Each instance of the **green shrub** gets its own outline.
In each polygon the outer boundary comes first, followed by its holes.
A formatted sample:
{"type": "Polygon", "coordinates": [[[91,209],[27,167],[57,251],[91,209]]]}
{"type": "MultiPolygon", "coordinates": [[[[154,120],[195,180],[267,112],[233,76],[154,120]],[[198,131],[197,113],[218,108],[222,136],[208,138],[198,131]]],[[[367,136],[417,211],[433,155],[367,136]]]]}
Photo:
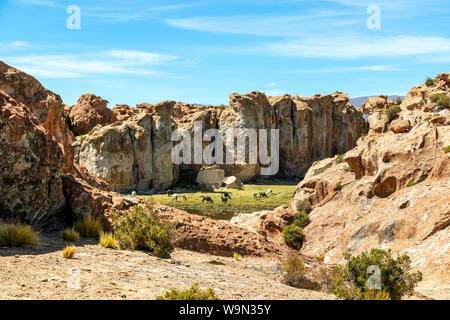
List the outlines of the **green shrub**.
{"type": "Polygon", "coordinates": [[[414,181],[413,180],[409,180],[406,184],[405,186],[407,187],[411,187],[415,185],[414,181]]]}
{"type": "Polygon", "coordinates": [[[88,136],[90,136],[96,131],[93,129],[88,132],[88,136]]]}
{"type": "Polygon", "coordinates": [[[102,230],[102,224],[99,218],[93,217],[91,214],[83,216],[80,220],[79,219],[75,225],[76,230],[79,232],[82,237],[89,238],[97,238],[102,230]]]}
{"type": "Polygon", "coordinates": [[[304,211],[309,214],[312,210],[313,209],[310,203],[306,201],[303,201],[298,204],[297,205],[297,210],[300,211],[304,211]]]}
{"type": "Polygon", "coordinates": [[[74,242],[78,241],[80,237],[80,233],[78,232],[72,227],[72,228],[68,229],[70,228],[65,229],[60,233],[60,237],[66,241],[73,242],[74,242]]]}
{"type": "Polygon", "coordinates": [[[450,106],[450,97],[444,94],[438,93],[436,94],[435,94],[431,97],[431,101],[435,103],[441,107],[445,108],[449,108],[450,106]]]}
{"type": "Polygon", "coordinates": [[[398,105],[393,105],[389,107],[388,107],[386,111],[385,112],[390,122],[401,112],[401,107],[398,105]]]}
{"type": "Polygon", "coordinates": [[[86,136],[82,136],[81,135],[80,140],[81,143],[86,140],[87,137],[86,136]]]}
{"type": "Polygon", "coordinates": [[[320,169],[315,169],[314,171],[314,175],[317,175],[322,173],[327,169],[325,168],[318,168],[320,169]]]}
{"type": "Polygon", "coordinates": [[[38,240],[38,235],[29,225],[25,225],[18,223],[14,224],[8,223],[0,223],[0,246],[13,247],[19,247],[23,246],[32,247],[36,247],[38,240]]]}
{"type": "Polygon", "coordinates": [[[336,156],[335,163],[338,164],[343,163],[343,161],[344,155],[340,154],[336,156]]]}
{"type": "Polygon", "coordinates": [[[283,283],[294,287],[298,287],[299,282],[303,279],[305,267],[301,259],[296,254],[291,254],[282,262],[281,267],[283,271],[283,283]]]}
{"type": "Polygon", "coordinates": [[[146,207],[137,206],[118,217],[117,223],[114,228],[114,232],[121,248],[130,248],[133,250],[138,249],[150,251],[157,256],[163,258],[169,258],[174,249],[174,248],[170,240],[171,238],[171,233],[170,228],[167,224],[163,224],[157,216],[152,207],[152,205],[147,203],[146,207]]]}
{"type": "Polygon", "coordinates": [[[427,78],[426,82],[424,83],[429,87],[434,86],[434,80],[430,78],[427,78]]]}
{"type": "Polygon", "coordinates": [[[164,296],[159,296],[155,299],[160,300],[220,300],[218,296],[217,296],[212,288],[209,288],[205,290],[200,290],[196,282],[190,289],[182,291],[177,290],[173,290],[166,292],[164,296]]]}
{"type": "Polygon", "coordinates": [[[397,96],[396,105],[400,105],[402,102],[402,100],[399,96],[398,98],[397,96]]]}
{"type": "Polygon", "coordinates": [[[449,145],[444,148],[444,152],[445,154],[450,153],[450,145],[449,145]]]}
{"type": "Polygon", "coordinates": [[[382,290],[378,290],[374,289],[375,290],[368,290],[364,292],[363,300],[391,300],[389,293],[386,292],[382,290]]]}
{"type": "Polygon", "coordinates": [[[292,246],[299,248],[301,243],[303,239],[303,229],[294,223],[293,224],[287,225],[283,230],[283,238],[286,244],[292,246]]]}
{"type": "Polygon", "coordinates": [[[298,211],[294,216],[294,218],[293,223],[298,226],[302,228],[304,228],[310,223],[310,219],[308,214],[307,212],[303,210],[304,211],[298,211]]]}
{"type": "Polygon", "coordinates": [[[338,191],[342,190],[343,186],[342,186],[341,182],[338,182],[335,186],[334,190],[337,191],[338,191]]]}
{"type": "Polygon", "coordinates": [[[243,260],[242,259],[241,255],[237,254],[239,253],[234,252],[233,255],[234,260],[239,261],[243,260]]]}
{"type": "Polygon", "coordinates": [[[353,168],[350,166],[349,165],[346,169],[347,172],[354,172],[353,168]]]}
{"type": "MultiPolygon", "coordinates": [[[[347,268],[343,265],[335,264],[330,267],[326,265],[322,265],[319,269],[319,277],[321,284],[322,288],[325,292],[333,294],[338,286],[339,280],[345,278],[347,274],[347,268]]],[[[324,261],[325,255],[323,255],[318,257],[322,263],[324,261]]]]}
{"type": "Polygon", "coordinates": [[[400,256],[396,259],[392,257],[391,250],[372,249],[369,253],[364,252],[357,256],[345,255],[346,262],[345,269],[343,276],[336,281],[336,288],[334,292],[338,297],[346,299],[363,299],[367,297],[379,296],[384,298],[389,297],[394,300],[401,299],[403,296],[412,294],[414,288],[422,278],[421,272],[409,273],[411,261],[408,255],[404,255],[400,256]],[[377,293],[365,293],[371,290],[367,286],[367,281],[371,275],[367,273],[369,266],[378,266],[380,273],[380,281],[381,287],[377,293]]]}

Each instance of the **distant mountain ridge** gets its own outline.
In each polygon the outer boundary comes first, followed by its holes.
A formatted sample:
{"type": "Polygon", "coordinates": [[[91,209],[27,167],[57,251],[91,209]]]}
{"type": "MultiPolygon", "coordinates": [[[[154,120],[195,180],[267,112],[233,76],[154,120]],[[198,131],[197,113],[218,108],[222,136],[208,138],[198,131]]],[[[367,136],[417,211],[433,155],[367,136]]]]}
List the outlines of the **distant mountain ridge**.
{"type": "MultiPolygon", "coordinates": [[[[376,97],[376,95],[374,96],[370,96],[360,97],[350,98],[349,102],[353,105],[358,108],[361,108],[363,103],[368,102],[368,98],[371,97],[376,97]]],[[[399,98],[404,99],[404,96],[394,95],[390,95],[392,96],[388,96],[388,99],[394,101],[396,101],[398,97],[399,98]]]]}

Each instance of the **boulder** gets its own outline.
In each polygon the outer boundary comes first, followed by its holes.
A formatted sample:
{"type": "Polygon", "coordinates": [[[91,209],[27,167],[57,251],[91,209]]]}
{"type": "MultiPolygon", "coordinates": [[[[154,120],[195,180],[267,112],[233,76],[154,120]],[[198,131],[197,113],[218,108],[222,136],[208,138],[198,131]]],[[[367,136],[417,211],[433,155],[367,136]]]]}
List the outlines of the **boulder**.
{"type": "Polygon", "coordinates": [[[199,184],[203,185],[220,186],[225,177],[225,175],[224,170],[220,169],[213,169],[209,170],[203,170],[199,171],[197,177],[196,182],[199,184]]]}
{"type": "Polygon", "coordinates": [[[76,104],[70,110],[69,117],[73,131],[76,136],[83,135],[89,133],[92,129],[98,125],[103,126],[116,122],[117,119],[112,110],[107,108],[108,101],[101,98],[101,97],[89,93],[81,96],[76,104]]]}
{"type": "Polygon", "coordinates": [[[203,216],[190,214],[178,209],[172,208],[159,204],[155,204],[154,209],[161,219],[174,224],[175,229],[173,242],[176,247],[215,255],[232,257],[235,252],[245,256],[275,257],[279,257],[288,253],[289,249],[283,244],[271,242],[262,235],[257,234],[239,226],[232,225],[227,221],[217,220],[203,216]]]}
{"type": "Polygon", "coordinates": [[[113,113],[116,118],[121,121],[125,121],[132,117],[133,116],[139,113],[140,110],[136,108],[133,108],[128,105],[124,104],[117,104],[112,110],[113,113]]]}
{"type": "Polygon", "coordinates": [[[231,176],[230,177],[226,177],[223,181],[223,185],[224,184],[226,188],[239,189],[243,188],[242,187],[242,183],[237,177],[231,176]]]}
{"type": "Polygon", "coordinates": [[[394,103],[392,101],[388,100],[388,96],[382,95],[380,96],[374,97],[370,97],[368,98],[368,102],[362,104],[362,110],[364,114],[371,114],[378,111],[382,109],[386,109],[389,105],[394,103]]]}
{"type": "Polygon", "coordinates": [[[29,223],[56,215],[62,211],[66,203],[63,193],[61,175],[65,168],[65,161],[63,153],[58,144],[27,106],[15,100],[4,92],[0,90],[0,170],[1,174],[0,193],[0,218],[6,219],[10,218],[25,221],[29,223]]]}
{"type": "Polygon", "coordinates": [[[408,131],[411,127],[410,121],[409,120],[401,119],[396,119],[398,120],[394,120],[390,125],[390,130],[395,133],[402,133],[408,131]]]}

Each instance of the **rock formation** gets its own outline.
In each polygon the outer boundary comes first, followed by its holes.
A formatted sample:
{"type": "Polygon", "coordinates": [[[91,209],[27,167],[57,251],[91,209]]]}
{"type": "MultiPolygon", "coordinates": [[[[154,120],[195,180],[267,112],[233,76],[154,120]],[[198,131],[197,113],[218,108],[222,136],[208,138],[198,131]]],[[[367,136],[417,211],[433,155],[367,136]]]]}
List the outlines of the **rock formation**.
{"type": "Polygon", "coordinates": [[[153,156],[152,141],[151,137],[152,133],[152,118],[149,114],[141,113],[131,120],[123,122],[117,122],[111,125],[95,129],[91,135],[83,136],[74,144],[75,152],[75,158],[78,163],[96,177],[108,182],[111,187],[117,191],[128,192],[135,190],[144,190],[149,189],[153,178],[153,156]]]}
{"type": "Polygon", "coordinates": [[[21,71],[7,65],[0,61],[0,89],[17,101],[26,105],[34,116],[42,123],[44,127],[60,146],[66,161],[65,168],[65,172],[69,173],[73,173],[73,150],[72,146],[73,140],[73,135],[69,129],[65,115],[65,106],[61,100],[60,96],[46,89],[33,77],[21,71]]]}
{"type": "MultiPolygon", "coordinates": [[[[59,214],[70,214],[70,208],[74,208],[70,190],[63,187],[62,175],[75,179],[78,183],[89,187],[81,198],[85,200],[89,199],[91,190],[98,188],[98,192],[110,192],[110,187],[107,183],[96,177],[74,160],[74,150],[72,144],[74,140],[74,135],[69,129],[69,116],[71,109],[64,105],[60,97],[42,86],[36,79],[21,71],[0,62],[0,142],[0,169],[1,173],[0,186],[0,218],[5,218],[33,223],[42,222],[45,226],[45,221],[59,214]]],[[[116,204],[122,195],[114,194],[116,204]]],[[[105,210],[98,214],[104,214],[105,210]]]]}
{"type": "Polygon", "coordinates": [[[138,113],[138,109],[137,108],[133,108],[127,105],[123,104],[118,104],[111,110],[118,120],[123,121],[127,120],[134,115],[136,115],[138,113]]]}
{"type": "MultiPolygon", "coordinates": [[[[240,225],[260,234],[264,234],[274,241],[282,241],[281,232],[288,221],[304,202],[312,204],[314,209],[310,214],[311,223],[305,229],[305,240],[301,249],[302,254],[313,256],[324,256],[327,263],[342,262],[344,252],[355,254],[375,247],[392,249],[397,253],[407,253],[413,260],[413,269],[424,272],[424,280],[419,286],[419,291],[427,295],[438,297],[443,290],[448,292],[448,276],[450,269],[450,205],[450,154],[443,151],[450,143],[450,119],[448,115],[442,123],[434,123],[423,119],[444,110],[430,111],[430,93],[438,91],[450,97],[450,90],[447,81],[444,87],[429,88],[424,85],[413,88],[402,104],[402,111],[398,116],[399,120],[388,125],[391,129],[384,132],[377,132],[371,129],[368,136],[360,138],[356,147],[343,155],[318,161],[313,164],[297,187],[296,195],[288,207],[278,209],[255,217],[242,215],[235,219],[240,225]],[[405,122],[405,130],[397,130],[399,121],[405,122]],[[414,99],[415,116],[411,116],[411,99],[414,99]],[[414,98],[418,87],[421,93],[421,99],[414,98]]],[[[445,83],[440,79],[449,79],[450,74],[440,75],[435,79],[435,83],[445,83]]]]}
{"type": "Polygon", "coordinates": [[[18,219],[29,222],[37,221],[43,218],[52,216],[60,212],[64,207],[66,202],[62,191],[61,175],[65,168],[65,161],[62,151],[56,142],[28,107],[21,103],[16,101],[6,93],[0,90],[0,169],[1,173],[0,184],[0,218],[7,218],[18,219]]]}
{"type": "Polygon", "coordinates": [[[71,128],[76,136],[89,133],[92,129],[98,125],[104,126],[116,122],[117,119],[112,110],[107,108],[108,101],[92,94],[84,94],[79,99],[76,105],[73,106],[70,110],[69,117],[71,124],[71,128]]]}
{"type": "Polygon", "coordinates": [[[67,203],[74,221],[84,215],[92,215],[100,218],[105,228],[111,228],[111,222],[110,215],[118,210],[122,211],[139,204],[139,200],[131,197],[125,197],[122,195],[114,192],[101,190],[92,186],[80,179],[70,175],[62,175],[62,181],[67,199],[67,203]]]}
{"type": "MultiPolygon", "coordinates": [[[[280,129],[280,167],[277,177],[296,177],[304,175],[308,167],[316,160],[331,156],[337,153],[343,153],[354,146],[359,136],[367,131],[367,124],[360,111],[348,104],[348,96],[342,93],[336,92],[331,95],[306,98],[286,96],[267,99],[265,94],[255,91],[245,95],[235,94],[230,95],[230,106],[213,107],[209,106],[198,106],[167,101],[154,105],[142,104],[133,109],[126,106],[118,106],[115,110],[126,123],[135,123],[136,114],[150,114],[152,119],[152,130],[144,129],[150,132],[153,154],[151,166],[152,172],[142,168],[143,164],[135,164],[130,160],[119,160],[125,158],[130,159],[142,150],[134,150],[129,142],[110,138],[110,130],[116,132],[124,125],[111,125],[95,131],[95,134],[85,137],[80,147],[76,144],[78,161],[94,175],[106,181],[117,190],[131,190],[138,185],[144,188],[164,189],[177,183],[179,177],[191,173],[195,177],[201,167],[208,164],[192,164],[172,165],[171,154],[174,144],[171,140],[171,132],[176,128],[187,129],[193,138],[195,121],[201,122],[202,133],[209,129],[217,129],[224,134],[227,129],[280,129]],[[150,183],[148,177],[153,176],[150,183]],[[118,150],[119,144],[123,151],[118,150]]],[[[220,165],[226,176],[235,176],[244,182],[252,179],[260,174],[261,163],[247,164],[220,165]]],[[[203,141],[203,148],[211,142],[203,141]]],[[[246,140],[247,157],[249,140],[246,140]]],[[[138,149],[146,145],[139,143],[138,149]]]]}

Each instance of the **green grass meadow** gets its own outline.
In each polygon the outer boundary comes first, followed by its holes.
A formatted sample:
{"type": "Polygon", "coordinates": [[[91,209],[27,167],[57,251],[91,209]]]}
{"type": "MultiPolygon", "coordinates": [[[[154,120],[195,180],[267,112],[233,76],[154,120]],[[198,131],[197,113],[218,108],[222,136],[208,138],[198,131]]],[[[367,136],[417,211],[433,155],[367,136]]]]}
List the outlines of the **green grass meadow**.
{"type": "Polygon", "coordinates": [[[241,213],[248,213],[266,210],[272,210],[278,206],[287,204],[292,200],[292,195],[295,190],[297,181],[272,181],[273,184],[245,184],[241,190],[233,189],[216,189],[213,191],[175,192],[179,194],[186,194],[187,200],[185,201],[180,198],[176,201],[166,195],[166,193],[139,197],[146,199],[150,199],[155,202],[160,203],[184,210],[190,213],[208,216],[216,219],[225,220],[229,220],[235,215],[241,213]],[[253,198],[253,192],[266,192],[270,187],[273,191],[273,195],[268,198],[253,198]],[[225,192],[231,193],[231,199],[226,204],[221,202],[221,195],[225,192]],[[204,195],[209,196],[213,199],[214,203],[203,202],[199,195],[204,195]]]}

